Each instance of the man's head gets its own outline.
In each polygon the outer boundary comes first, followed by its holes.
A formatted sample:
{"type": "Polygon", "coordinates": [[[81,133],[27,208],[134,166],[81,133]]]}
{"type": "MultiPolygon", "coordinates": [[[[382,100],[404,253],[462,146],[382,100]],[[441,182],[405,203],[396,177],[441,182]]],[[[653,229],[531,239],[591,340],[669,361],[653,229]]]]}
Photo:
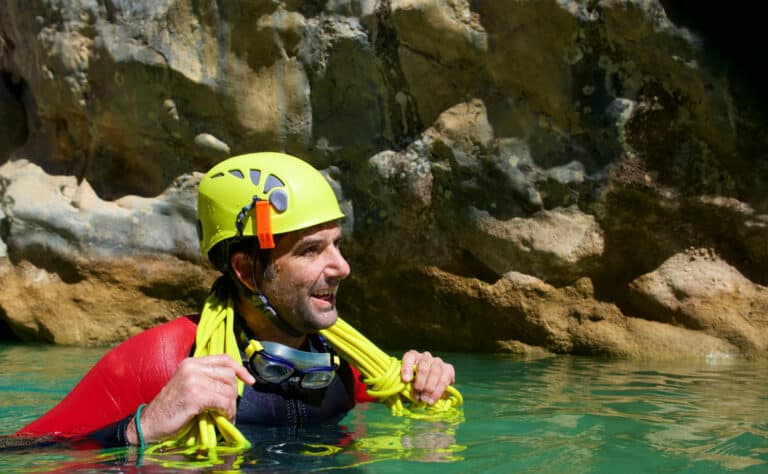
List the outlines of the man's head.
{"type": "Polygon", "coordinates": [[[201,251],[221,270],[235,280],[245,291],[264,294],[287,324],[303,334],[331,325],[336,320],[335,295],[339,282],[349,274],[349,267],[339,251],[338,244],[341,238],[341,229],[337,221],[343,217],[332,189],[322,174],[300,159],[280,153],[255,153],[231,158],[214,166],[201,180],[198,198],[198,230],[201,251]]]}
{"type": "Polygon", "coordinates": [[[244,252],[233,252],[230,260],[232,271],[242,285],[255,292],[260,290],[268,299],[271,305],[290,326],[304,334],[328,327],[334,323],[337,317],[336,304],[336,295],[340,282],[350,274],[350,267],[340,252],[341,228],[338,223],[332,222],[288,233],[280,238],[268,259],[258,259],[244,252]]]}

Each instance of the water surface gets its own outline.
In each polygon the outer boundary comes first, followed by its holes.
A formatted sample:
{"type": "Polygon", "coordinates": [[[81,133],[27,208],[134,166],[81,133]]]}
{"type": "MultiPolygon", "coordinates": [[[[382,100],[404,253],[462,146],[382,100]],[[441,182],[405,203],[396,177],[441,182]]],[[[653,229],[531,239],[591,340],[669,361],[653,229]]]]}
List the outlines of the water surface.
{"type": "MultiPolygon", "coordinates": [[[[247,454],[222,459],[223,464],[198,470],[238,469],[251,472],[340,471],[387,472],[467,472],[604,473],[623,472],[694,473],[721,472],[768,473],[768,366],[762,363],[727,360],[692,362],[632,362],[561,356],[530,360],[488,355],[439,354],[456,365],[460,389],[465,399],[464,422],[438,423],[392,417],[381,404],[359,405],[339,425],[292,429],[244,428],[254,447],[247,454]]],[[[0,345],[0,433],[10,433],[36,418],[63,397],[106,349],[0,345]]],[[[136,448],[100,449],[66,446],[51,446],[0,451],[0,472],[52,471],[89,472],[133,470],[138,461],[146,472],[177,472],[180,466],[163,457],[139,456],[136,448]]]]}

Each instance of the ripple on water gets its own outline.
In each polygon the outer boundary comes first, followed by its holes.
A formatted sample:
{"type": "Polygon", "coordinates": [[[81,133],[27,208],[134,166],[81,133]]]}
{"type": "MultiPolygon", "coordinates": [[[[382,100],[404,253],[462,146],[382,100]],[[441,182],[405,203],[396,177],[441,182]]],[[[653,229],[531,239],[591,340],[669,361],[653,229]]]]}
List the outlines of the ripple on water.
{"type": "MultiPolygon", "coordinates": [[[[459,388],[465,399],[464,422],[436,423],[392,417],[382,405],[370,404],[357,407],[339,425],[285,431],[260,429],[244,430],[255,446],[234,464],[244,471],[273,472],[360,470],[367,472],[537,472],[602,473],[625,472],[768,472],[768,372],[763,365],[720,360],[717,365],[685,363],[627,362],[575,357],[552,357],[533,360],[488,355],[440,354],[456,365],[459,388]]],[[[0,346],[0,361],[6,370],[0,372],[0,425],[8,432],[21,427],[61,398],[104,350],[57,349],[0,346]]],[[[0,471],[47,469],[66,465],[69,470],[87,472],[122,469],[118,459],[135,460],[135,452],[110,453],[94,462],[95,452],[51,449],[0,454],[0,471]]],[[[155,472],[174,472],[145,459],[145,469],[155,472]]]]}

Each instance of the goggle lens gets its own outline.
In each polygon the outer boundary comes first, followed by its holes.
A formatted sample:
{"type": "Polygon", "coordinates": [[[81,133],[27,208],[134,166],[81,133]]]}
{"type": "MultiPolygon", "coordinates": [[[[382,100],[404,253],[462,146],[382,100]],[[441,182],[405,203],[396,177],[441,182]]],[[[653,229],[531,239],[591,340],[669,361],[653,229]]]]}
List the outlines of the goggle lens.
{"type": "Polygon", "coordinates": [[[309,389],[318,389],[327,387],[333,380],[336,372],[329,369],[327,370],[322,370],[307,372],[305,372],[301,382],[301,387],[309,389]]]}
{"type": "Polygon", "coordinates": [[[294,371],[292,367],[282,363],[269,360],[265,357],[258,356],[254,358],[255,360],[255,368],[259,376],[266,381],[270,383],[280,383],[289,378],[294,371]]]}

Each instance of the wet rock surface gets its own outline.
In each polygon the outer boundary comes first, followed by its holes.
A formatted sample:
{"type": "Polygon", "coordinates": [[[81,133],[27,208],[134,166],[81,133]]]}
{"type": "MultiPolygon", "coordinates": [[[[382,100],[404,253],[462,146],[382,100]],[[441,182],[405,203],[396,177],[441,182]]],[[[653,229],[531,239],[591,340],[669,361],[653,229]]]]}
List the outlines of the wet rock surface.
{"type": "Polygon", "coordinates": [[[263,149],[295,153],[326,172],[347,213],[345,250],[354,271],[339,293],[342,313],[380,344],[467,351],[550,352],[651,358],[765,356],[768,343],[768,192],[766,113],[740,57],[718,56],[718,36],[679,2],[480,1],[438,0],[201,3],[197,2],[19,3],[0,0],[0,277],[0,319],[14,338],[72,344],[115,342],[157,322],[197,310],[215,275],[196,248],[195,187],[200,173],[227,156],[263,149]]]}

